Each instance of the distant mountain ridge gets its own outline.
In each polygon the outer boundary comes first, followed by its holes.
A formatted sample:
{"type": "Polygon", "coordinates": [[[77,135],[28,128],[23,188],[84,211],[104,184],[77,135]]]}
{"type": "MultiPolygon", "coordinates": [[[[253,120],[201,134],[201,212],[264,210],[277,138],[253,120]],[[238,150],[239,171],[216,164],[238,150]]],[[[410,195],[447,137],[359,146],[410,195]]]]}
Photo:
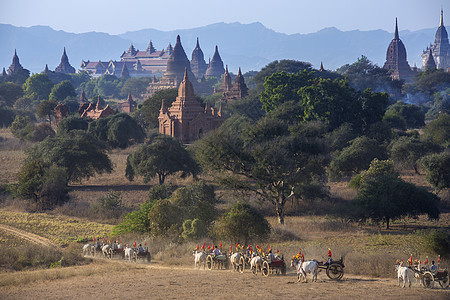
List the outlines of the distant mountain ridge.
{"type": "MultiPolygon", "coordinates": [[[[272,60],[292,59],[310,62],[317,69],[322,61],[326,69],[333,70],[345,64],[353,62],[363,54],[381,67],[384,63],[387,48],[394,34],[383,30],[359,31],[342,31],[333,27],[308,34],[289,34],[279,33],[267,28],[261,23],[242,24],[236,23],[217,23],[197,28],[168,31],[149,29],[128,32],[118,35],[110,35],[106,33],[92,32],[77,34],[54,30],[47,26],[19,27],[0,23],[0,68],[8,68],[11,63],[13,54],[16,48],[22,65],[35,74],[44,70],[46,63],[52,71],[59,63],[65,46],[71,65],[78,69],[82,60],[99,61],[120,60],[120,55],[129,48],[131,42],[137,49],[145,50],[150,40],[158,51],[167,47],[169,42],[174,45],[178,33],[189,60],[198,36],[207,63],[213,54],[215,45],[219,46],[219,51],[224,63],[228,65],[230,72],[236,73],[239,66],[244,72],[252,70],[258,71],[272,60]]],[[[406,46],[409,65],[421,67],[421,54],[423,49],[433,41],[437,27],[412,32],[407,30],[400,31],[400,37],[406,46]]]]}

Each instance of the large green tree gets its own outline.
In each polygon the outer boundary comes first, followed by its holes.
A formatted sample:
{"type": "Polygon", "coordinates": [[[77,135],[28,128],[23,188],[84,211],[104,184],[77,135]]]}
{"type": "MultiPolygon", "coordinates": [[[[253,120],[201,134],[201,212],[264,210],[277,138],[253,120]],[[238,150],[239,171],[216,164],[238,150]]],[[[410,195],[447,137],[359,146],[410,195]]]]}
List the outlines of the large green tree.
{"type": "Polygon", "coordinates": [[[158,118],[161,106],[163,101],[166,108],[171,106],[172,103],[176,98],[178,94],[177,89],[165,89],[157,92],[143,103],[141,108],[136,111],[134,115],[142,126],[149,129],[157,128],[159,123],[158,118]]]}
{"type": "Polygon", "coordinates": [[[450,114],[440,114],[436,120],[434,120],[427,124],[424,130],[424,138],[429,139],[436,143],[446,147],[450,146],[450,114]]]}
{"type": "Polygon", "coordinates": [[[49,164],[54,164],[65,169],[66,173],[66,180],[69,182],[78,182],[84,179],[88,179],[96,174],[108,173],[112,172],[112,164],[106,153],[106,148],[104,144],[96,138],[82,130],[72,130],[64,134],[59,134],[52,138],[47,138],[43,141],[30,148],[26,151],[27,155],[27,161],[31,161],[37,159],[49,164]]]}
{"type": "Polygon", "coordinates": [[[74,88],[72,84],[69,80],[64,80],[54,86],[53,87],[49,96],[49,100],[54,100],[60,102],[67,98],[68,97],[75,97],[76,93],[74,88]]]}
{"type": "Polygon", "coordinates": [[[439,191],[446,188],[450,188],[450,153],[445,152],[438,154],[433,154],[423,157],[420,162],[422,166],[426,172],[426,178],[427,182],[431,184],[437,191],[439,191]]]}
{"type": "Polygon", "coordinates": [[[54,113],[54,109],[57,105],[57,102],[54,100],[41,100],[37,107],[36,114],[38,117],[42,119],[47,118],[47,119],[50,125],[51,124],[51,120],[54,113]]]}
{"type": "Polygon", "coordinates": [[[16,101],[18,99],[23,96],[23,92],[22,87],[18,84],[17,84],[10,82],[6,82],[4,83],[0,83],[0,108],[4,105],[10,107],[12,107],[16,101]]]}
{"type": "Polygon", "coordinates": [[[235,116],[229,119],[216,131],[196,143],[195,148],[196,158],[202,166],[204,170],[213,172],[216,180],[234,190],[240,189],[256,193],[261,201],[268,201],[273,205],[280,223],[284,224],[284,206],[289,199],[312,199],[326,195],[320,180],[324,173],[324,156],[326,152],[325,142],[322,136],[309,135],[306,129],[310,124],[301,124],[297,126],[289,127],[287,123],[277,119],[266,117],[255,123],[247,119],[235,116]],[[310,193],[311,187],[315,189],[316,193],[310,193]]]}
{"type": "Polygon", "coordinates": [[[386,163],[382,161],[374,160],[371,164],[370,168],[360,174],[360,180],[357,186],[357,196],[353,202],[356,208],[356,217],[362,219],[371,219],[378,222],[384,221],[388,230],[391,221],[406,216],[415,216],[426,213],[430,219],[439,219],[439,209],[438,207],[440,199],[434,194],[427,191],[426,189],[417,187],[413,184],[403,181],[396,172],[393,172],[393,165],[386,169],[386,163]]]}
{"type": "Polygon", "coordinates": [[[40,74],[35,74],[29,77],[26,81],[23,86],[24,91],[26,96],[32,97],[33,99],[37,99],[41,100],[48,99],[49,95],[54,84],[45,73],[38,73],[40,74]]]}
{"type": "Polygon", "coordinates": [[[158,176],[159,184],[163,184],[167,176],[181,171],[183,177],[189,175],[195,176],[199,171],[196,163],[184,146],[176,139],[166,135],[157,135],[152,137],[148,143],[140,146],[137,150],[130,154],[127,159],[126,176],[131,182],[135,176],[142,176],[144,184],[145,183],[149,182],[151,178],[158,176]]]}
{"type": "Polygon", "coordinates": [[[413,104],[409,104],[402,101],[397,101],[396,103],[388,107],[385,113],[385,117],[395,116],[399,116],[403,118],[406,122],[407,128],[419,128],[424,126],[425,112],[418,106],[413,104]]]}

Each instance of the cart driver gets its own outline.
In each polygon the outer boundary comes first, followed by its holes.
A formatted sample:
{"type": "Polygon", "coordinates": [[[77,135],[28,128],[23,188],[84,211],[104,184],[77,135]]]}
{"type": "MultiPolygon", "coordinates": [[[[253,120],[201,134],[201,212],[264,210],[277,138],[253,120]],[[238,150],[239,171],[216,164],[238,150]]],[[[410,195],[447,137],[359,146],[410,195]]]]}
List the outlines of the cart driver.
{"type": "Polygon", "coordinates": [[[327,252],[328,262],[327,260],[328,264],[331,264],[333,260],[332,257],[332,253],[330,248],[328,248],[328,254],[327,252]]]}
{"type": "Polygon", "coordinates": [[[437,272],[437,266],[435,265],[435,261],[432,261],[432,263],[430,267],[430,271],[434,276],[437,272]]]}
{"type": "Polygon", "coordinates": [[[144,251],[144,247],[143,249],[142,244],[139,244],[139,250],[138,248],[139,253],[145,252],[144,251]]]}
{"type": "Polygon", "coordinates": [[[215,256],[217,256],[221,254],[221,252],[217,247],[216,245],[213,251],[212,251],[215,256]]]}
{"type": "Polygon", "coordinates": [[[268,253],[267,258],[271,261],[275,260],[275,257],[273,253],[272,254],[272,250],[269,250],[269,255],[268,253]]]}

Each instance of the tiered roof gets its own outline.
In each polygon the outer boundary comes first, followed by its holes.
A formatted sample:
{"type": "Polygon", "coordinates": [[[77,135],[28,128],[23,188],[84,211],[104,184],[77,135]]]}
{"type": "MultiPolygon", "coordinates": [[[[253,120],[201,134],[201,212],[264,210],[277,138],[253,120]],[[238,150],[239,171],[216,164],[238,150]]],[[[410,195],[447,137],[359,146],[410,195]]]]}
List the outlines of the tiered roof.
{"type": "Polygon", "coordinates": [[[75,68],[72,67],[69,62],[65,47],[64,48],[63,53],[62,55],[60,64],[56,67],[55,72],[67,74],[71,73],[75,73],[75,68]]]}
{"type": "Polygon", "coordinates": [[[194,49],[192,53],[192,58],[190,62],[191,69],[196,78],[199,78],[203,77],[206,71],[207,67],[204,57],[203,51],[201,50],[198,37],[197,38],[196,46],[194,49]]]}
{"type": "Polygon", "coordinates": [[[16,49],[13,58],[12,63],[8,69],[7,71],[8,75],[10,75],[16,71],[20,69],[23,69],[22,65],[20,63],[17,53],[16,49]]]}

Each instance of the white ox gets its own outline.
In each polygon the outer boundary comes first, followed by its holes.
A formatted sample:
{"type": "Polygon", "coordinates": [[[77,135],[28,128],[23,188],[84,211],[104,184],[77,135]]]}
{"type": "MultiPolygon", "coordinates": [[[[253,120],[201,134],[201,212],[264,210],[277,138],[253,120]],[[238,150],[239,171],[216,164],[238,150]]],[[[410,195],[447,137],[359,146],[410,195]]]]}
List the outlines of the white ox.
{"type": "Polygon", "coordinates": [[[133,259],[134,249],[129,247],[127,246],[129,245],[125,246],[124,250],[125,260],[128,259],[130,262],[133,259]]]}
{"type": "Polygon", "coordinates": [[[309,260],[311,261],[305,261],[301,263],[302,262],[295,258],[291,260],[291,267],[295,267],[297,271],[298,278],[298,282],[300,282],[302,278],[303,275],[305,279],[305,282],[307,282],[307,273],[311,273],[313,277],[311,281],[317,281],[318,265],[319,264],[315,261],[309,260]]]}
{"type": "Polygon", "coordinates": [[[197,264],[199,269],[200,268],[202,263],[205,270],[206,266],[206,255],[203,251],[199,251],[195,250],[193,251],[194,259],[195,268],[197,268],[197,264]]]}
{"type": "Polygon", "coordinates": [[[397,272],[398,284],[400,287],[400,281],[404,281],[403,282],[402,288],[404,288],[406,284],[407,280],[409,284],[409,287],[411,287],[410,273],[410,269],[407,267],[403,267],[401,263],[399,264],[397,264],[395,268],[397,272]]]}
{"type": "Polygon", "coordinates": [[[102,247],[102,252],[105,257],[108,257],[109,253],[109,249],[112,247],[108,244],[103,246],[102,247]]]}
{"type": "Polygon", "coordinates": [[[91,244],[85,244],[82,249],[82,253],[84,256],[88,254],[91,254],[92,248],[91,244]]]}
{"type": "Polygon", "coordinates": [[[259,256],[255,256],[251,259],[250,266],[250,270],[256,275],[259,267],[260,272],[262,269],[262,258],[259,256]]]}
{"type": "Polygon", "coordinates": [[[242,255],[238,252],[234,253],[230,256],[230,261],[233,268],[233,270],[237,271],[239,267],[239,263],[241,256],[242,255]]]}

